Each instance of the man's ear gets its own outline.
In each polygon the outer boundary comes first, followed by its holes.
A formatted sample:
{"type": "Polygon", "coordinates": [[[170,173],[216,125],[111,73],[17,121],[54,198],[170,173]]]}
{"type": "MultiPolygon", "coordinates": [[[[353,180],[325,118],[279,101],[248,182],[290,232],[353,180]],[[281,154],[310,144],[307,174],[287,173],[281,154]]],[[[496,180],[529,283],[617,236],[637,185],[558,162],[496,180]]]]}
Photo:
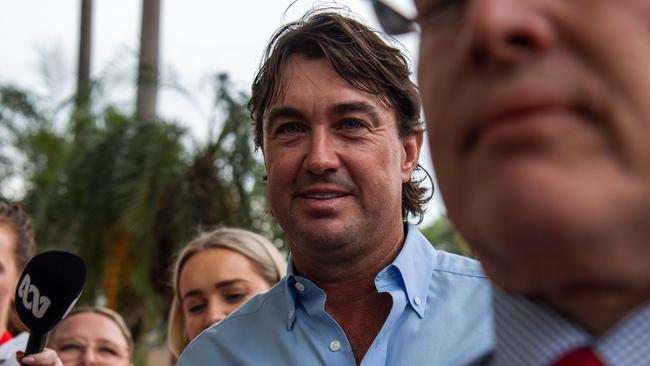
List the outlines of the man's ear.
{"type": "Polygon", "coordinates": [[[267,180],[267,164],[265,150],[263,146],[259,148],[260,153],[261,151],[262,157],[263,167],[264,169],[263,182],[266,182],[267,180]]]}
{"type": "Polygon", "coordinates": [[[402,182],[405,183],[409,182],[413,171],[417,165],[423,140],[423,131],[420,131],[402,138],[402,149],[401,164],[402,182]]]}

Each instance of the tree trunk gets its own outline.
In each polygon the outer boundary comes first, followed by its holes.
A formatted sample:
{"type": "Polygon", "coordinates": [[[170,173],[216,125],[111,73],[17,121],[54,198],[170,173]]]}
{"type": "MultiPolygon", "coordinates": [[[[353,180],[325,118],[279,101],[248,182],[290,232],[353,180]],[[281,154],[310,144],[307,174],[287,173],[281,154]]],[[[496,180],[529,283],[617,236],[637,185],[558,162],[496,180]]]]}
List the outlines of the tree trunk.
{"type": "Polygon", "coordinates": [[[77,84],[76,105],[76,113],[77,128],[81,125],[85,125],[85,122],[89,120],[90,114],[89,108],[90,104],[90,91],[91,93],[90,80],[91,52],[92,34],[92,14],[93,0],[81,0],[80,26],[79,50],[77,84]]]}
{"type": "Polygon", "coordinates": [[[156,114],[157,97],[158,75],[159,43],[160,0],[143,0],[142,13],[141,33],[137,87],[136,116],[139,118],[150,121],[154,121],[156,114]]]}

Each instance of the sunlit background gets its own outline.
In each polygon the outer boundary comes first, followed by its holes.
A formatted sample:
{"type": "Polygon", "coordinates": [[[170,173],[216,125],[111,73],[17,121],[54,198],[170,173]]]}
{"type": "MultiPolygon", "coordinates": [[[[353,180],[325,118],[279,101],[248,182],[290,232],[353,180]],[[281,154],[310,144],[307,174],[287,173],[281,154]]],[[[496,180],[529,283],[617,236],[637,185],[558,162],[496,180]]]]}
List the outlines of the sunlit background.
{"type": "MultiPolygon", "coordinates": [[[[169,294],[169,266],[175,252],[199,231],[218,225],[241,226],[269,236],[286,253],[283,236],[265,209],[261,157],[251,150],[250,123],[245,107],[251,84],[269,37],[280,25],[298,18],[314,5],[345,7],[350,15],[377,28],[369,0],[329,2],[262,0],[217,1],[193,0],[161,0],[160,21],[158,94],[155,123],[145,123],[135,114],[142,5],[142,0],[94,0],[92,12],[89,113],[78,114],[77,88],[81,0],[22,0],[0,2],[0,194],[21,202],[34,219],[39,249],[60,248],[81,254],[89,266],[88,281],[80,302],[110,306],[123,314],[137,341],[136,365],[160,364],[159,358],[148,362],[152,349],[163,355],[169,294]]],[[[420,227],[435,247],[468,255],[468,251],[446,221],[441,202],[436,194],[420,227]]],[[[391,40],[409,56],[415,71],[417,56],[417,34],[391,40]]],[[[431,172],[427,146],[423,147],[421,164],[431,172]]]]}
{"type": "MultiPolygon", "coordinates": [[[[320,1],[254,0],[232,1],[172,0],[162,2],[160,30],[160,58],[161,80],[157,112],[162,118],[175,121],[190,128],[193,141],[204,141],[215,134],[210,122],[212,105],[211,78],[216,73],[227,73],[231,81],[238,90],[248,92],[263,50],[272,32],[284,23],[298,18],[313,6],[330,6],[345,7],[357,18],[378,28],[369,0],[320,1]]],[[[23,0],[0,2],[0,49],[4,50],[0,62],[0,81],[21,86],[53,98],[60,103],[74,94],[76,83],[80,4],[79,0],[23,0]]],[[[92,35],[91,78],[103,81],[102,105],[116,105],[126,111],[134,110],[136,68],[141,16],[141,2],[132,0],[94,1],[92,35]]],[[[414,73],[417,59],[417,35],[411,34],[396,39],[412,60],[414,73]]],[[[444,210],[437,196],[430,205],[425,222],[430,223],[444,210]]],[[[21,187],[15,183],[2,187],[2,193],[11,197],[20,196],[21,187]]],[[[423,151],[422,165],[432,170],[426,147],[423,151]]],[[[408,2],[393,0],[405,8],[408,2]]]]}

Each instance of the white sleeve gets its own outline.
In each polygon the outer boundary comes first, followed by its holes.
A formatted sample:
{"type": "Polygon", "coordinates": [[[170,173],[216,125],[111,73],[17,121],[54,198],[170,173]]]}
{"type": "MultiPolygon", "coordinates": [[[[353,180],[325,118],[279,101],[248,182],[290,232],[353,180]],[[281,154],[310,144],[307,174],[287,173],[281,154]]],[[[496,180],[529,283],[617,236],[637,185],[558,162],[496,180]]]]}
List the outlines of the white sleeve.
{"type": "Polygon", "coordinates": [[[16,352],[20,351],[24,351],[26,346],[29,335],[28,333],[22,332],[8,341],[3,344],[0,348],[0,366],[20,366],[16,360],[16,352]]]}

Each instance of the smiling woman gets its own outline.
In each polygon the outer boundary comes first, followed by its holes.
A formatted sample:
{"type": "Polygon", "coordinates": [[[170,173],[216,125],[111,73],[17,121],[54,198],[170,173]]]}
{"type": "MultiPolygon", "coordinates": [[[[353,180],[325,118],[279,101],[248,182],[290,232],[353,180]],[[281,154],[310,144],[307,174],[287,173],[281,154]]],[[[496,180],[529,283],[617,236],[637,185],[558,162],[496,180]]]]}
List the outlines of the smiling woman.
{"type": "Polygon", "coordinates": [[[81,365],[106,365],[121,366],[132,365],[133,341],[131,334],[122,317],[111,309],[100,307],[82,307],[72,310],[66,317],[53,331],[48,342],[48,347],[56,351],[64,366],[81,365]]]}
{"type": "Polygon", "coordinates": [[[246,230],[230,228],[221,228],[200,235],[188,244],[180,253],[176,261],[173,274],[174,296],[169,316],[168,347],[176,359],[188,343],[205,329],[218,322],[256,294],[267,291],[286,274],[286,264],[280,253],[266,238],[246,230]]]}

